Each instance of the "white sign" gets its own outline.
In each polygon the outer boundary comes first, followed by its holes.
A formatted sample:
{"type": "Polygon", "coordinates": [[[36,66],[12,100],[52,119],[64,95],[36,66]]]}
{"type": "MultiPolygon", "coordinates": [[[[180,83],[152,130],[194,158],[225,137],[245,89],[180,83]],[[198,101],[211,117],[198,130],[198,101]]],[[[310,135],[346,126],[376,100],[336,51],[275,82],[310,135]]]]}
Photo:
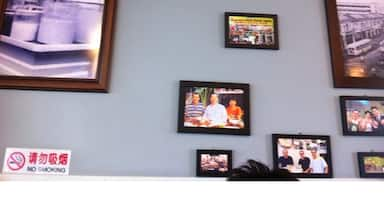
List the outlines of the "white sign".
{"type": "Polygon", "coordinates": [[[68,175],[70,165],[71,151],[67,150],[58,150],[36,149],[7,148],[5,154],[3,168],[3,174],[27,174],[50,175],[68,175]]]}

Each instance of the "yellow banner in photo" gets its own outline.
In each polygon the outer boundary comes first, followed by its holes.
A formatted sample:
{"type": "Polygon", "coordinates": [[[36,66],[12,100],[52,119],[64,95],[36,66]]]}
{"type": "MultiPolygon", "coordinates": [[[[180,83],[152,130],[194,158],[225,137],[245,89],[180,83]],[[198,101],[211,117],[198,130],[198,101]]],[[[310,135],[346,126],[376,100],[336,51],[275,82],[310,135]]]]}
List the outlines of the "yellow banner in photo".
{"type": "Polygon", "coordinates": [[[229,19],[229,23],[232,25],[236,24],[251,25],[268,26],[272,26],[274,25],[274,21],[273,18],[257,17],[253,17],[235,16],[230,16],[229,19]]]}

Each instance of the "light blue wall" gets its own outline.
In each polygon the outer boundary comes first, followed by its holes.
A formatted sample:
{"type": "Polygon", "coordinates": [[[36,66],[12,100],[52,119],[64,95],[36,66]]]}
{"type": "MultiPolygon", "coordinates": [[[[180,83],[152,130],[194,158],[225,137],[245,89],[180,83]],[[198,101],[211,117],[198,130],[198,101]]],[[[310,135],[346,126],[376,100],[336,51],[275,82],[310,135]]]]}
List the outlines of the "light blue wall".
{"type": "Polygon", "coordinates": [[[73,153],[71,173],[77,175],[194,176],[195,164],[195,149],[204,148],[234,149],[234,164],[238,165],[250,157],[272,165],[271,133],[284,133],[327,134],[332,136],[334,169],[336,177],[357,177],[355,151],[384,151],[383,138],[342,137],[338,99],[338,95],[363,95],[382,96],[384,91],[333,89],[329,54],[326,21],[323,0],[133,0],[119,0],[112,70],[111,90],[109,94],[101,94],[0,90],[0,161],[6,147],[25,147],[71,149],[73,153]],[[247,82],[251,84],[252,136],[247,137],[212,135],[176,134],[177,118],[178,80],[247,82]],[[223,35],[224,31],[223,16],[224,11],[271,13],[279,14],[280,34],[280,51],[225,49],[223,35]]]}

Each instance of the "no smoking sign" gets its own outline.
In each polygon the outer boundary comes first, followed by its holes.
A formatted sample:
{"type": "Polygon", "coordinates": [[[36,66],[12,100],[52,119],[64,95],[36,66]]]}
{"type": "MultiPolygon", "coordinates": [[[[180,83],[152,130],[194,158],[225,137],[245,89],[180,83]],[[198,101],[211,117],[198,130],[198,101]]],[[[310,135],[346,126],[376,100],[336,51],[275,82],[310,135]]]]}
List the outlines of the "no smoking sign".
{"type": "Polygon", "coordinates": [[[69,171],[71,155],[71,150],[43,149],[37,149],[15,148],[7,148],[5,152],[2,174],[19,174],[42,175],[69,175],[69,171]]]}
{"type": "Polygon", "coordinates": [[[25,163],[25,155],[23,153],[19,152],[15,152],[11,154],[10,154],[7,160],[7,165],[10,170],[15,171],[21,170],[24,167],[25,163]]]}

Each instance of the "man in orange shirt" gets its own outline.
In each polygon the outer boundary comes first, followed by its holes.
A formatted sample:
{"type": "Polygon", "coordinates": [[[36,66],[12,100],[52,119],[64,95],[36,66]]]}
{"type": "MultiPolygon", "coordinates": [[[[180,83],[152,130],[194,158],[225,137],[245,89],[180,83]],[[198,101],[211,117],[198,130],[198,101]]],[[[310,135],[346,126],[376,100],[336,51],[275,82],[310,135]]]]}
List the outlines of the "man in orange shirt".
{"type": "Polygon", "coordinates": [[[240,108],[242,107],[237,106],[237,101],[235,99],[231,99],[227,108],[227,113],[230,120],[241,120],[243,115],[244,114],[242,109],[240,108]]]}
{"type": "Polygon", "coordinates": [[[244,122],[243,124],[242,118],[244,114],[243,109],[242,111],[241,107],[237,106],[237,102],[235,99],[231,99],[229,102],[229,106],[227,108],[228,121],[230,125],[235,126],[242,128],[244,127],[244,122]]]}

